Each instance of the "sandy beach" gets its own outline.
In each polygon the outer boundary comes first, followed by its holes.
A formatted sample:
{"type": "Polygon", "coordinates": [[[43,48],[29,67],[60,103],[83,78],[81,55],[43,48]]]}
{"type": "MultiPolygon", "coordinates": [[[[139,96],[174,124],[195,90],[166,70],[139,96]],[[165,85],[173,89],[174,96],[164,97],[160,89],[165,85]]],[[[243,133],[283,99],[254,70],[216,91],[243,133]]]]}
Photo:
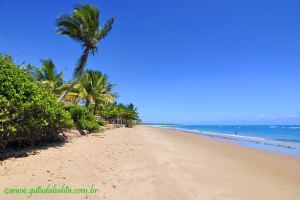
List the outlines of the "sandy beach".
{"type": "Polygon", "coordinates": [[[132,129],[124,128],[108,130],[103,133],[92,134],[73,139],[69,142],[63,145],[42,150],[38,150],[37,154],[19,158],[12,158],[2,161],[0,167],[0,199],[26,199],[25,195],[4,195],[3,190],[9,187],[19,187],[28,188],[40,186],[47,187],[48,184],[66,185],[73,188],[87,188],[93,185],[100,190],[95,194],[82,195],[52,194],[33,194],[30,199],[139,199],[147,200],[164,199],[248,199],[286,199],[293,200],[300,199],[300,159],[243,147],[235,144],[219,141],[203,136],[171,130],[138,126],[132,129]]]}

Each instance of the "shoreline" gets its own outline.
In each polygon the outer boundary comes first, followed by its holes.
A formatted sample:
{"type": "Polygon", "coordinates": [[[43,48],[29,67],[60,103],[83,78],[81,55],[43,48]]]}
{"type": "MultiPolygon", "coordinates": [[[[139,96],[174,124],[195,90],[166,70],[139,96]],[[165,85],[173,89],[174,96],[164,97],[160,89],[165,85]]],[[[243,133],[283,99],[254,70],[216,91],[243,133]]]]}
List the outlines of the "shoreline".
{"type": "Polygon", "coordinates": [[[215,143],[219,143],[227,146],[233,146],[236,148],[243,149],[249,151],[255,151],[253,152],[264,154],[273,156],[278,157],[299,160],[300,162],[300,157],[294,155],[277,152],[266,150],[261,149],[253,147],[245,146],[233,140],[223,138],[211,135],[201,134],[203,133],[197,133],[190,131],[181,130],[177,129],[168,128],[154,127],[146,126],[146,128],[150,128],[157,129],[173,131],[177,133],[178,134],[186,134],[194,136],[199,137],[204,140],[208,140],[215,143]]]}
{"type": "Polygon", "coordinates": [[[28,187],[45,186],[49,184],[66,185],[73,187],[85,188],[94,185],[101,191],[92,195],[57,195],[41,194],[33,195],[30,199],[142,199],[149,200],[160,199],[164,200],[173,199],[250,199],[300,199],[300,159],[255,149],[247,148],[228,142],[219,141],[209,137],[167,129],[138,126],[131,129],[127,128],[111,129],[102,133],[92,134],[76,138],[59,147],[54,147],[43,150],[38,150],[37,154],[19,158],[11,158],[1,162],[0,169],[0,198],[7,199],[25,199],[20,195],[4,195],[2,191],[7,187],[28,187]]]}
{"type": "Polygon", "coordinates": [[[192,130],[174,127],[147,126],[145,127],[159,128],[173,130],[186,133],[189,133],[221,141],[241,146],[241,147],[259,150],[266,152],[270,152],[284,156],[300,158],[300,151],[299,153],[300,144],[298,143],[291,143],[273,140],[255,136],[235,135],[231,134],[227,134],[216,132],[210,132],[198,130],[192,130]]]}

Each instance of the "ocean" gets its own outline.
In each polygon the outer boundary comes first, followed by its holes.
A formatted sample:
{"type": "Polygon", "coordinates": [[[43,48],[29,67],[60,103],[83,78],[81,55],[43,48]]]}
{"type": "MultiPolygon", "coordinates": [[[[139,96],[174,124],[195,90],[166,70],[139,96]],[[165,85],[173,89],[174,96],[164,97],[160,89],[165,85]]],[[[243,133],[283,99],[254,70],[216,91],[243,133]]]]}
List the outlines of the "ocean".
{"type": "Polygon", "coordinates": [[[283,154],[300,157],[300,125],[155,125],[155,127],[166,128],[174,129],[212,137],[223,140],[225,140],[240,144],[240,145],[278,153],[283,154]]]}

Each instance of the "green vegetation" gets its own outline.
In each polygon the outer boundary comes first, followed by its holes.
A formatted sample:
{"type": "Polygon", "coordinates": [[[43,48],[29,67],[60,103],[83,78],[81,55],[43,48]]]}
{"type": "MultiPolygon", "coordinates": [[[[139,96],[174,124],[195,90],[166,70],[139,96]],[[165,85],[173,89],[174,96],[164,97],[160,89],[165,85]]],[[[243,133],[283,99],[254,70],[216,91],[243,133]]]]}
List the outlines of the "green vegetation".
{"type": "Polygon", "coordinates": [[[115,85],[109,82],[108,81],[108,75],[102,73],[98,71],[90,70],[86,70],[86,71],[83,77],[78,84],[76,84],[72,92],[68,93],[67,97],[66,95],[66,100],[77,102],[81,99],[84,99],[87,107],[88,107],[93,101],[95,105],[94,108],[94,114],[96,114],[98,106],[102,103],[102,104],[107,103],[112,103],[117,96],[115,93],[112,93],[112,89],[115,85]]]}
{"type": "Polygon", "coordinates": [[[70,114],[64,110],[60,103],[56,102],[55,96],[50,94],[41,88],[37,82],[25,71],[15,65],[9,57],[0,55],[0,134],[0,150],[5,149],[7,145],[17,142],[32,144],[44,141],[53,141],[58,139],[58,134],[65,128],[70,128],[72,125],[72,120],[70,114]]]}
{"type": "Polygon", "coordinates": [[[69,107],[69,113],[70,111],[73,120],[76,125],[77,128],[81,129],[85,129],[91,131],[98,131],[100,127],[100,125],[103,125],[103,121],[99,120],[96,119],[96,118],[88,108],[77,105],[76,105],[69,107]]]}
{"type": "Polygon", "coordinates": [[[61,96],[58,100],[61,101],[73,88],[82,77],[83,77],[84,73],[85,66],[87,62],[89,54],[92,53],[93,55],[98,51],[97,46],[100,41],[106,37],[112,28],[114,22],[114,18],[107,20],[104,24],[103,29],[100,25],[99,15],[100,15],[99,11],[96,7],[84,4],[80,4],[82,5],[74,7],[73,13],[69,15],[67,14],[60,16],[57,21],[57,33],[67,36],[79,42],[82,47],[84,48],[83,53],[79,59],[76,67],[73,74],[74,79],[73,82],[61,96]]]}
{"type": "Polygon", "coordinates": [[[31,74],[35,80],[37,80],[39,84],[40,84],[49,92],[57,95],[61,93],[62,88],[63,84],[63,72],[56,73],[56,67],[52,60],[50,59],[43,59],[42,61],[41,59],[42,67],[41,69],[31,65],[26,65],[25,70],[31,74]]]}
{"type": "Polygon", "coordinates": [[[105,119],[107,121],[114,124],[122,124],[126,126],[127,127],[131,127],[135,124],[140,122],[140,120],[138,116],[137,109],[133,104],[126,105],[119,103],[113,103],[106,106],[105,106],[101,114],[105,119]]]}
{"type": "Polygon", "coordinates": [[[0,152],[4,150],[9,146],[18,145],[33,145],[40,142],[56,141],[64,130],[74,127],[82,130],[97,131],[103,126],[107,124],[111,124],[118,126],[130,127],[140,122],[137,109],[132,103],[127,105],[116,102],[117,94],[113,92],[114,84],[110,82],[108,75],[98,71],[92,70],[85,70],[89,54],[95,54],[97,51],[97,46],[100,40],[105,38],[111,29],[114,19],[112,18],[107,21],[100,28],[99,17],[99,10],[92,6],[83,4],[75,8],[74,12],[69,15],[63,15],[57,19],[58,34],[66,35],[75,40],[79,41],[84,50],[73,73],[73,79],[67,83],[64,79],[63,72],[57,72],[54,62],[50,59],[41,60],[42,67],[38,67],[30,65],[24,66],[16,66],[9,55],[4,56],[0,54],[0,152]]]}

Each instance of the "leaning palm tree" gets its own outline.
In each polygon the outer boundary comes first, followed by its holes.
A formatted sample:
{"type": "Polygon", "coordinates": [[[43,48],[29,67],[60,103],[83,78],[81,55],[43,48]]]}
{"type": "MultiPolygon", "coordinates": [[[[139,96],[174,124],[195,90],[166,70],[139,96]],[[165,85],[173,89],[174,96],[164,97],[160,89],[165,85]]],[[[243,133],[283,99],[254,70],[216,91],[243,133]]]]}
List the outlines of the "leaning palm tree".
{"type": "Polygon", "coordinates": [[[60,16],[57,20],[57,33],[68,36],[76,41],[80,42],[80,43],[83,48],[83,53],[79,59],[76,67],[73,74],[73,81],[72,83],[61,96],[57,101],[61,101],[74,87],[83,76],[85,67],[90,53],[94,55],[97,51],[97,47],[99,42],[107,36],[111,29],[115,18],[111,18],[105,22],[103,27],[100,26],[99,15],[99,10],[95,7],[90,5],[82,4],[75,7],[73,13],[69,15],[68,14],[60,16]]]}

